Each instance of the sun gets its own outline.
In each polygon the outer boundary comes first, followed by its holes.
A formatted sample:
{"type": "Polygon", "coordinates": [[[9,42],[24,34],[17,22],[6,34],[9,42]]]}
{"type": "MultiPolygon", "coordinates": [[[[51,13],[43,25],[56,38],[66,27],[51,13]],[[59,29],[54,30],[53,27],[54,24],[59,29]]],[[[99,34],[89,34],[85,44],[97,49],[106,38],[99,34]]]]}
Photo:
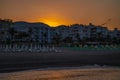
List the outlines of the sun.
{"type": "Polygon", "coordinates": [[[44,23],[48,24],[50,26],[54,27],[59,25],[59,23],[55,21],[51,21],[53,20],[49,21],[51,20],[46,21],[48,20],[44,21],[44,23]]]}
{"type": "Polygon", "coordinates": [[[61,21],[60,23],[60,20],[53,18],[43,18],[45,19],[41,18],[43,19],[39,19],[39,22],[43,22],[43,23],[47,24],[52,27],[56,27],[56,26],[60,25],[61,21]]]}

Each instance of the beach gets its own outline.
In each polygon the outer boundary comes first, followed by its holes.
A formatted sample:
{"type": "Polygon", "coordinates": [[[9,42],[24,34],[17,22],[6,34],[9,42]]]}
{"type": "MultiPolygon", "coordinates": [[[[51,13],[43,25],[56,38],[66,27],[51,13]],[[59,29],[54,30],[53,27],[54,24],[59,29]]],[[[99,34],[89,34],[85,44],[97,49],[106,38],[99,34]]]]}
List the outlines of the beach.
{"type": "Polygon", "coordinates": [[[23,71],[8,73],[0,73],[0,80],[120,80],[120,68],[110,67],[103,68],[91,66],[87,67],[82,67],[66,68],[51,68],[41,69],[31,70],[23,71]]]}
{"type": "Polygon", "coordinates": [[[37,52],[39,53],[35,52],[0,52],[0,72],[8,72],[19,70],[17,71],[22,70],[31,69],[36,68],[34,69],[38,68],[55,67],[67,67],[71,66],[69,67],[89,65],[94,65],[96,64],[102,66],[106,65],[111,66],[120,66],[120,50],[75,50],[60,48],[57,49],[62,51],[60,52],[41,52],[43,53],[37,52]]]}
{"type": "Polygon", "coordinates": [[[0,52],[0,80],[120,80],[120,50],[75,50],[62,48],[58,48],[56,49],[61,51],[59,52],[0,52]]]}

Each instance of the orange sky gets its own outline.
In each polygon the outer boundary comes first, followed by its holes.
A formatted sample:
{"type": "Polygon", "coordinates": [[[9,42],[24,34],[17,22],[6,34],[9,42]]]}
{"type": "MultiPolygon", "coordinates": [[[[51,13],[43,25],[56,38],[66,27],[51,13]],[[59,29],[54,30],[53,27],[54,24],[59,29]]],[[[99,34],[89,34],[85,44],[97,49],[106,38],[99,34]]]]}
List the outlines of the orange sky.
{"type": "Polygon", "coordinates": [[[104,23],[108,23],[107,24],[103,26],[107,26],[110,29],[114,29],[112,28],[116,27],[120,29],[120,0],[0,0],[0,18],[9,18],[14,20],[15,21],[20,21],[37,22],[43,22],[52,26],[56,26],[62,24],[68,25],[77,23],[82,24],[89,24],[90,22],[96,25],[100,25],[104,23]]]}

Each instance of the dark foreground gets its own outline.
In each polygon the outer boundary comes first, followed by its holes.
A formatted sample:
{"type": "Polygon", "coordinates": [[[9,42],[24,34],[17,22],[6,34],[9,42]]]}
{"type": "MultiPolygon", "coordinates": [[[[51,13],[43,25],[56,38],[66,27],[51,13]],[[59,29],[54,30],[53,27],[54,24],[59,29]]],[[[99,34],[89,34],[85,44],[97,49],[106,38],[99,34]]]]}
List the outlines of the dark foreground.
{"type": "Polygon", "coordinates": [[[103,50],[105,51],[101,50],[78,50],[78,51],[66,49],[61,49],[62,52],[58,53],[55,52],[51,53],[46,52],[42,53],[23,52],[0,52],[0,72],[8,72],[22,70],[37,68],[41,68],[54,67],[58,67],[79,66],[88,65],[92,65],[96,64],[102,66],[106,65],[113,66],[120,66],[120,50],[103,50]]]}

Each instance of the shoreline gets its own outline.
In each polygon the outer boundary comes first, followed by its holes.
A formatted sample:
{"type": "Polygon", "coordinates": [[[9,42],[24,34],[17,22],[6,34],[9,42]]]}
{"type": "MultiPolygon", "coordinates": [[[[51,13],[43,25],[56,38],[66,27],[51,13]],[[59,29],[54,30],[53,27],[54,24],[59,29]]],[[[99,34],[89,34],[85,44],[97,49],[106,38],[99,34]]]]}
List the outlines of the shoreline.
{"type": "Polygon", "coordinates": [[[17,72],[30,71],[34,71],[38,70],[41,71],[54,70],[67,70],[71,69],[69,70],[74,69],[120,69],[120,66],[110,66],[106,65],[102,66],[95,64],[96,65],[91,65],[77,66],[59,66],[49,67],[51,66],[47,67],[31,67],[17,68],[9,68],[3,69],[1,70],[0,68],[0,74],[5,73],[10,73],[17,72]]]}

